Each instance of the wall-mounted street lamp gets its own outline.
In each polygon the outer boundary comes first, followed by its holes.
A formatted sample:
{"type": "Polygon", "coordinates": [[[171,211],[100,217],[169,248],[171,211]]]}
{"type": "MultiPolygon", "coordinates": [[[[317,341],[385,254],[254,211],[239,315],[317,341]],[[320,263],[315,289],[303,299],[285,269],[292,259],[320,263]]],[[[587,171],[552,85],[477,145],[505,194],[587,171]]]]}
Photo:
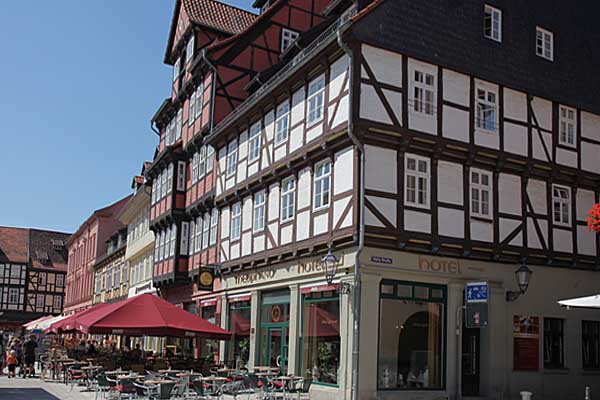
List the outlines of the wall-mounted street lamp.
{"type": "Polygon", "coordinates": [[[506,296],[506,301],[511,302],[517,300],[523,293],[524,295],[527,290],[530,282],[531,276],[533,272],[523,263],[515,272],[515,277],[520,291],[507,291],[506,296]]]}
{"type": "MultiPolygon", "coordinates": [[[[330,242],[328,245],[328,251],[326,255],[320,260],[322,270],[324,271],[327,284],[332,285],[337,272],[339,261],[338,257],[333,254],[332,248],[332,244],[330,242]]],[[[340,291],[345,294],[350,293],[352,285],[345,282],[340,282],[340,291]]]]}

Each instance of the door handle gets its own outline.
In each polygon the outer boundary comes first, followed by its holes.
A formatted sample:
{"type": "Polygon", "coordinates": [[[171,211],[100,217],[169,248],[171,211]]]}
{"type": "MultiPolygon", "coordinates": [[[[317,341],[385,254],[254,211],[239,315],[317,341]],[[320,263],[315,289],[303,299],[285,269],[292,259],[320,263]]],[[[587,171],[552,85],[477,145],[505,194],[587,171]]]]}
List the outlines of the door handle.
{"type": "Polygon", "coordinates": [[[279,367],[281,367],[281,363],[280,365],[281,359],[281,355],[278,355],[276,358],[276,365],[279,367]]]}

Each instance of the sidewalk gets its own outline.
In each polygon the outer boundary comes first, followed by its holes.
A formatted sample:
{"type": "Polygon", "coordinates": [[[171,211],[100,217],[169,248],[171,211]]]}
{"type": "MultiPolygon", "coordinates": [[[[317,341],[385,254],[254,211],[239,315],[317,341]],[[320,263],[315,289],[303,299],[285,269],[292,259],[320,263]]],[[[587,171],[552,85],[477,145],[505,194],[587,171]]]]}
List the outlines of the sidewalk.
{"type": "Polygon", "coordinates": [[[0,376],[0,400],[90,400],[95,398],[94,392],[81,392],[82,387],[75,386],[71,392],[69,387],[63,383],[53,382],[44,382],[37,378],[30,378],[26,379],[20,378],[14,378],[8,379],[6,375],[0,376]]]}

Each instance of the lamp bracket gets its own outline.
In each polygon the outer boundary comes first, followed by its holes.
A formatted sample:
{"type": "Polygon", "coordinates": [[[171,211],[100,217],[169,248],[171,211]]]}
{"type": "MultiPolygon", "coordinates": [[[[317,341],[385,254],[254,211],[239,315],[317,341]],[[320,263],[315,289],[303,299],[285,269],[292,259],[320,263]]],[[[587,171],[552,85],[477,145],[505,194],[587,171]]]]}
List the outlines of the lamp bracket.
{"type": "Polygon", "coordinates": [[[509,302],[513,302],[517,300],[521,295],[522,293],[519,291],[507,291],[506,294],[506,301],[509,302]]]}

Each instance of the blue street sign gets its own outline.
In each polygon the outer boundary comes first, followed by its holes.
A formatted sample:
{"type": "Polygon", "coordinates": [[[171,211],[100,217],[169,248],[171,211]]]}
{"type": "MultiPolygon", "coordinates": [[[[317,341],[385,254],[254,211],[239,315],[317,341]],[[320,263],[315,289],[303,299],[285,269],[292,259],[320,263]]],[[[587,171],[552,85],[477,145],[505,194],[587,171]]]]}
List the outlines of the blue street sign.
{"type": "Polygon", "coordinates": [[[467,283],[465,291],[466,299],[466,304],[473,303],[488,303],[488,286],[487,282],[471,282],[467,283]]]}

